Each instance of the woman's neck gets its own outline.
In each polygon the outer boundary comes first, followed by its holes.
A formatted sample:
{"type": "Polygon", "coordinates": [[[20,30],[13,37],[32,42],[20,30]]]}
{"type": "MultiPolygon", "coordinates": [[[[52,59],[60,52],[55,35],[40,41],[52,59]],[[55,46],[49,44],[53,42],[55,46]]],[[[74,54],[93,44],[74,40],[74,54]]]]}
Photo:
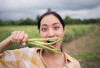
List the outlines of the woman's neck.
{"type": "Polygon", "coordinates": [[[59,54],[53,52],[48,50],[43,50],[42,55],[44,57],[53,58],[57,58],[63,56],[63,53],[62,52],[59,54]]]}

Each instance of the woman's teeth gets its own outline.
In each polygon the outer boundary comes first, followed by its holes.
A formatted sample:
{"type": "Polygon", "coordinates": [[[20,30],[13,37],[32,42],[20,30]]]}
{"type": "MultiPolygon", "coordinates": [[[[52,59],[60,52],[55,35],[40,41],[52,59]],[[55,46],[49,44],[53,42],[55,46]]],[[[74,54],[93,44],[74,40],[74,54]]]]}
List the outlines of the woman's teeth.
{"type": "MultiPolygon", "coordinates": [[[[55,41],[47,41],[47,43],[51,43],[55,41]]],[[[52,46],[56,47],[56,44],[57,42],[51,45],[54,45],[52,46]]]]}
{"type": "Polygon", "coordinates": [[[53,42],[55,41],[46,41],[49,43],[53,42]]]}

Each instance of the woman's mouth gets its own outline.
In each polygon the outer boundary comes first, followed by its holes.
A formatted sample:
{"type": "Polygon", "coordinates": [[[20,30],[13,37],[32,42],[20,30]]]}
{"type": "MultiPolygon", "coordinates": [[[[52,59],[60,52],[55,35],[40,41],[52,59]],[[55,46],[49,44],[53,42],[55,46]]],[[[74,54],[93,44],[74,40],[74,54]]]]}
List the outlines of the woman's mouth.
{"type": "Polygon", "coordinates": [[[53,44],[54,47],[58,46],[57,45],[57,43],[53,44]]]}
{"type": "MultiPolygon", "coordinates": [[[[57,42],[53,44],[51,45],[55,47],[57,46],[57,42]]],[[[47,43],[51,43],[55,41],[47,41],[47,43]]]]}

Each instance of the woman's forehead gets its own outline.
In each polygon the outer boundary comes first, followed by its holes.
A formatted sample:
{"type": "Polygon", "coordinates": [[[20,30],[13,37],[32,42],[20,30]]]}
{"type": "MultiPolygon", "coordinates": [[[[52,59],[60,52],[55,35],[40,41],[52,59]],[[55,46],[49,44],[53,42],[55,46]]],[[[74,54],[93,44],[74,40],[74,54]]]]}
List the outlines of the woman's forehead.
{"type": "Polygon", "coordinates": [[[53,24],[51,25],[60,24],[60,22],[58,18],[51,14],[52,15],[48,15],[43,18],[40,23],[42,25],[53,24]]]}
{"type": "Polygon", "coordinates": [[[45,26],[52,25],[60,24],[56,22],[57,23],[47,24],[41,24],[41,26],[45,26]]]}

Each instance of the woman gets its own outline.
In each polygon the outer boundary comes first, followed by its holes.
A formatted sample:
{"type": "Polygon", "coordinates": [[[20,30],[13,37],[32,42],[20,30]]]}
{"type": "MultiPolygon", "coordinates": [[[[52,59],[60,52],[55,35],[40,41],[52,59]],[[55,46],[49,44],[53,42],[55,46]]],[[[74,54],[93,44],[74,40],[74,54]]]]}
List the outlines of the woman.
{"type": "MultiPolygon", "coordinates": [[[[0,68],[80,68],[80,66],[79,62],[75,59],[71,57],[67,54],[62,51],[62,46],[61,48],[62,42],[62,40],[58,42],[54,45],[52,46],[54,46],[60,50],[61,52],[61,54],[57,54],[48,50],[44,50],[37,48],[24,48],[12,50],[7,51],[3,51],[13,44],[18,44],[25,45],[28,39],[28,35],[23,31],[14,31],[9,37],[0,43],[0,68]],[[10,40],[12,37],[12,41],[10,40]]],[[[38,27],[41,39],[42,38],[48,38],[59,37],[63,38],[64,37],[65,27],[64,23],[61,17],[55,12],[54,12],[50,11],[52,12],[47,12],[41,16],[38,22],[38,27]]]]}

